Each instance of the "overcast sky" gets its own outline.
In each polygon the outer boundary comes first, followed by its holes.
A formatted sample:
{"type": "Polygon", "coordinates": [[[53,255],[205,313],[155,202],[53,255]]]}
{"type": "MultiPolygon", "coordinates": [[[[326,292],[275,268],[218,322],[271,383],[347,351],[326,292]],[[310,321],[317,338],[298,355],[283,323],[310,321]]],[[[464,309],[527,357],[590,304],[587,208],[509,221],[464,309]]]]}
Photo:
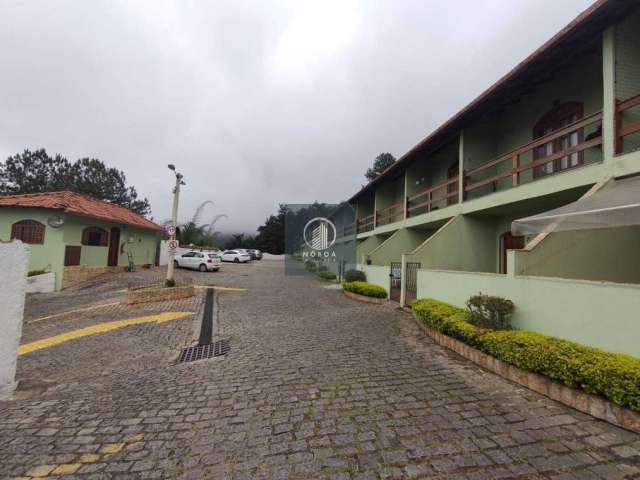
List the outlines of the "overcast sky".
{"type": "Polygon", "coordinates": [[[173,162],[186,177],[179,217],[186,221],[201,201],[213,200],[203,221],[223,212],[230,216],[217,224],[222,231],[253,231],[281,203],[338,202],[352,195],[364,181],[363,173],[378,153],[388,151],[399,157],[585,9],[591,0],[362,0],[270,1],[0,0],[0,159],[29,148],[64,154],[69,160],[90,156],[122,169],[139,192],[150,199],[155,220],[168,219],[172,177],[165,165],[173,162]]]}

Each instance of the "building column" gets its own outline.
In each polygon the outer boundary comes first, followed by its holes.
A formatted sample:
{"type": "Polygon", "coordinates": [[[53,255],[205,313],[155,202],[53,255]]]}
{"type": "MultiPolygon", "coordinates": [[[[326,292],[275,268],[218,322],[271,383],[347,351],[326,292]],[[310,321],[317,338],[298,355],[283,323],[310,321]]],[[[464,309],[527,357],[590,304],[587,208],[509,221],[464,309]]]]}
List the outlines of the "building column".
{"type": "Polygon", "coordinates": [[[458,151],[459,163],[459,171],[458,192],[459,196],[458,203],[461,204],[464,200],[464,138],[464,132],[462,129],[459,134],[459,147],[458,151]]]}
{"type": "Polygon", "coordinates": [[[615,133],[616,114],[615,69],[615,27],[613,25],[603,32],[602,47],[603,73],[603,118],[602,122],[603,148],[603,160],[605,164],[611,164],[615,155],[615,146],[616,142],[615,133]]]}
{"type": "Polygon", "coordinates": [[[401,282],[400,301],[399,303],[401,308],[404,308],[405,304],[406,282],[406,254],[402,253],[401,256],[401,282]]]}

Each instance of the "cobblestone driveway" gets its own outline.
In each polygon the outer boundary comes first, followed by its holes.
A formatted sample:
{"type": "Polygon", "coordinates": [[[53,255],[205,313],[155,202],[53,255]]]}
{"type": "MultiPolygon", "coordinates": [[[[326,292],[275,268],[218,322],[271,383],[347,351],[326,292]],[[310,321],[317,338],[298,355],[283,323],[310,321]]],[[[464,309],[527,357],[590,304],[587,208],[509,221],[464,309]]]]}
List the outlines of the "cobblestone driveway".
{"type": "MultiPolygon", "coordinates": [[[[221,285],[246,287],[248,292],[218,295],[219,334],[231,340],[229,356],[180,366],[170,360],[194,328],[196,318],[177,321],[171,326],[130,327],[105,334],[99,343],[107,358],[125,355],[113,368],[95,370],[80,368],[81,374],[66,376],[55,351],[59,347],[72,374],[80,361],[92,364],[85,338],[20,358],[23,381],[43,369],[55,376],[55,385],[0,405],[0,472],[7,477],[123,478],[314,479],[448,478],[453,479],[540,478],[577,479],[640,478],[640,437],[593,419],[491,375],[434,344],[420,333],[407,315],[392,308],[356,303],[313,279],[284,278],[280,262],[266,260],[246,266],[229,266],[218,276],[205,277],[221,285]],[[126,348],[138,348],[136,355],[127,356],[126,348]],[[164,339],[161,348],[155,344],[160,336],[164,339]]],[[[99,315],[90,320],[79,314],[77,321],[105,321],[99,315]]],[[[33,303],[30,317],[42,314],[33,303]]],[[[112,301],[108,294],[99,301],[112,301]]]]}

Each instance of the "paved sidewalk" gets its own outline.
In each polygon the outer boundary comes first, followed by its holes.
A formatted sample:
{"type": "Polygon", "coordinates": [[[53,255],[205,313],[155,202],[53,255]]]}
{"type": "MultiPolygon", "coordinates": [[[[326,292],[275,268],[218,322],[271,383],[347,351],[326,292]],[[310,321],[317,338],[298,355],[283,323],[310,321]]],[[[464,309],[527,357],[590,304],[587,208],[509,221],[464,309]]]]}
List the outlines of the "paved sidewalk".
{"type": "MultiPolygon", "coordinates": [[[[457,479],[534,478],[581,479],[640,478],[640,436],[592,419],[484,371],[425,339],[408,315],[390,307],[362,304],[345,298],[340,291],[327,289],[316,279],[284,277],[281,262],[264,260],[247,266],[228,266],[219,276],[205,277],[219,285],[248,288],[247,292],[217,294],[220,334],[230,340],[231,350],[227,357],[180,365],[173,363],[181,345],[193,334],[196,316],[157,325],[134,326],[73,341],[19,358],[24,381],[44,370],[52,372],[54,380],[49,388],[33,389],[21,398],[0,405],[0,476],[87,478],[336,479],[440,478],[457,479]],[[104,351],[102,358],[123,357],[104,369],[84,369],[76,363],[90,362],[90,352],[104,351]],[[83,373],[66,377],[54,351],[59,348],[69,369],[83,373]]],[[[86,314],[77,316],[77,322],[106,320],[86,314]]]]}

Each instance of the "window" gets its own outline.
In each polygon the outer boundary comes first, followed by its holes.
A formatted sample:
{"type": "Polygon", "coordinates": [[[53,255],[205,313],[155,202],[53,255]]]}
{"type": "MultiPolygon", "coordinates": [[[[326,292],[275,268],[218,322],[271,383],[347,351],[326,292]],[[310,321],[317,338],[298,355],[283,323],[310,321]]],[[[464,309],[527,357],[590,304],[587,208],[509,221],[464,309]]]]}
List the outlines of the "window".
{"type": "MultiPolygon", "coordinates": [[[[579,102],[566,102],[556,106],[543,117],[534,128],[533,135],[534,139],[550,134],[567,126],[583,118],[583,104],[579,102]]],[[[579,129],[544,144],[534,150],[534,160],[542,159],[564,151],[576,146],[583,141],[583,131],[579,129]]],[[[583,165],[583,157],[582,152],[575,152],[548,162],[534,168],[534,178],[537,178],[571,168],[583,165]]]]}
{"type": "Polygon", "coordinates": [[[17,239],[29,244],[44,244],[45,225],[35,220],[23,220],[12,224],[11,239],[17,239]]]}
{"type": "Polygon", "coordinates": [[[195,256],[195,252],[189,252],[184,254],[181,256],[184,258],[190,258],[195,256]]]}
{"type": "Polygon", "coordinates": [[[82,233],[82,244],[90,246],[108,246],[108,235],[107,231],[101,228],[97,227],[86,227],[82,233]]]}

